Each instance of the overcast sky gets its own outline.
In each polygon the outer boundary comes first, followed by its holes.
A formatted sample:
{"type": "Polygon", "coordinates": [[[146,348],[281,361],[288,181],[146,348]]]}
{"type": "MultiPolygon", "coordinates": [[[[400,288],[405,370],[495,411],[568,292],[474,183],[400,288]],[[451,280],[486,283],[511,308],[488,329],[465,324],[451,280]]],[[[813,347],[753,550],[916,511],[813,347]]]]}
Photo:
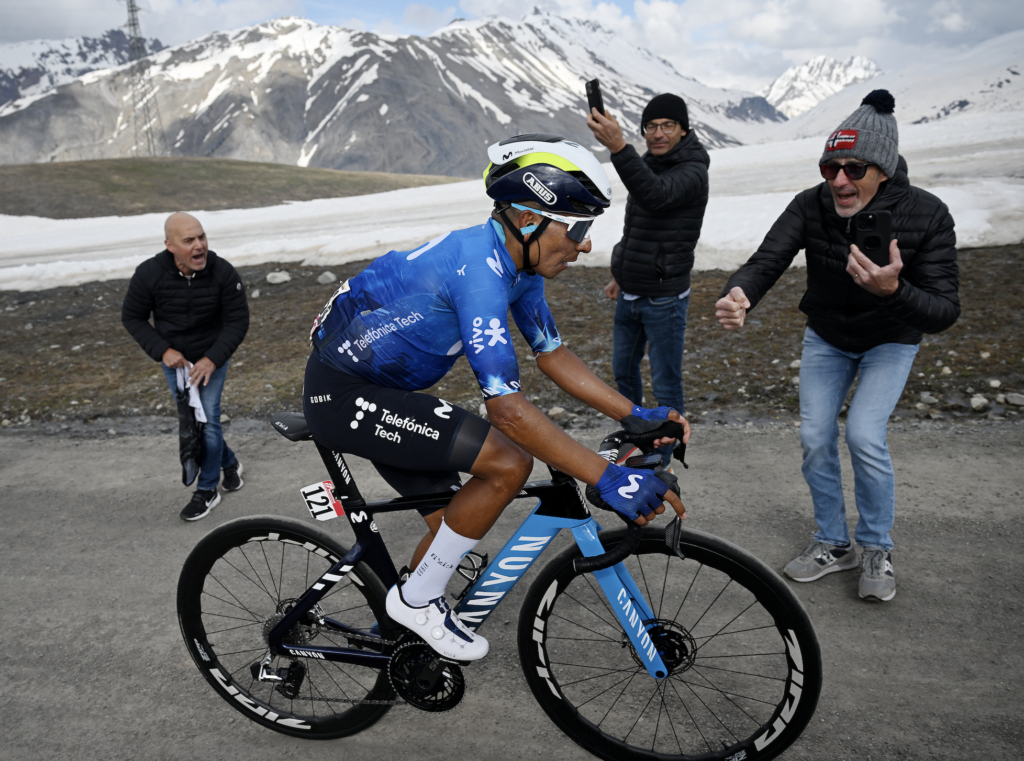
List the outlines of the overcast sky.
{"type": "MultiPolygon", "coordinates": [[[[624,38],[666,57],[683,72],[707,84],[757,90],[791,66],[823,53],[841,60],[855,54],[874,60],[883,70],[896,71],[908,62],[938,58],[949,52],[976,45],[1000,34],[1024,28],[1024,2],[1017,0],[798,0],[618,0],[537,0],[536,6],[564,15],[588,17],[620,30],[624,38]]],[[[429,34],[457,17],[474,18],[494,14],[520,19],[525,5],[521,0],[428,0],[410,3],[399,0],[378,0],[373,3],[324,0],[138,0],[143,34],[173,45],[215,31],[229,29],[287,15],[301,15],[316,22],[391,34],[429,34]]],[[[0,44],[35,39],[97,35],[126,22],[125,0],[0,0],[0,44]]]]}

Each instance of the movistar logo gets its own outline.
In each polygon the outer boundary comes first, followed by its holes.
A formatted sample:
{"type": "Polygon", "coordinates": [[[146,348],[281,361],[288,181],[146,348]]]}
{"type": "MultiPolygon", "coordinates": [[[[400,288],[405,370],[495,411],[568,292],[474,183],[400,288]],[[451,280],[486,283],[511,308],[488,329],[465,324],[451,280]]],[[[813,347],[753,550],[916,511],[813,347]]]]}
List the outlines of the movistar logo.
{"type": "Polygon", "coordinates": [[[630,486],[625,486],[618,489],[619,495],[626,499],[633,499],[631,495],[638,491],[640,487],[639,485],[643,478],[642,476],[636,475],[629,475],[628,478],[630,486]]]}
{"type": "Polygon", "coordinates": [[[528,188],[542,201],[547,204],[553,204],[558,197],[547,187],[532,173],[526,173],[523,179],[528,188]]]}

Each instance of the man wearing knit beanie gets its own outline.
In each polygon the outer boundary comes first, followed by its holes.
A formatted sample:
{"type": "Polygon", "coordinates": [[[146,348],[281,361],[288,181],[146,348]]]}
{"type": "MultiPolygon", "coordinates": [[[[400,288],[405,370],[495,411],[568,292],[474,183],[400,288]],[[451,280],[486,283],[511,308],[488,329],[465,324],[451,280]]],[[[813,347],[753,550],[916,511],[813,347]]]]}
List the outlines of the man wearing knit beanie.
{"type": "Polygon", "coordinates": [[[797,195],[773,226],[754,256],[728,280],[715,311],[724,328],[737,330],[801,249],[806,249],[807,288],[799,307],[808,316],[799,376],[803,474],[811,493],[817,530],[812,541],[783,571],[796,582],[811,582],[833,572],[860,568],[859,597],[873,601],[890,601],[896,593],[891,534],[895,516],[895,480],[886,440],[887,422],[899,400],[924,333],[939,333],[954,324],[959,315],[957,254],[953,220],[946,206],[935,196],[909,184],[906,163],[899,154],[894,97],[886,90],[875,90],[826,138],[819,164],[824,182],[797,195]],[[888,246],[888,264],[871,261],[853,242],[856,214],[891,213],[893,237],[888,246]],[[848,405],[846,440],[852,460],[858,520],[854,537],[850,537],[840,473],[838,419],[857,376],[859,385],[848,405]]]}
{"type": "MultiPolygon", "coordinates": [[[[682,361],[695,245],[699,237],[708,196],[708,154],[691,129],[685,100],[671,93],[654,96],[642,113],[640,130],[648,149],[642,157],[624,138],[620,126],[608,112],[601,114],[594,108],[586,121],[598,141],[611,151],[611,161],[628,191],[623,237],[612,252],[612,279],[604,291],[616,303],[612,368],[620,394],[641,405],[645,396],[640,364],[646,352],[651,368],[651,389],[658,405],[671,407],[683,413],[682,361]]],[[[664,468],[669,469],[671,446],[662,451],[664,468]]]]}

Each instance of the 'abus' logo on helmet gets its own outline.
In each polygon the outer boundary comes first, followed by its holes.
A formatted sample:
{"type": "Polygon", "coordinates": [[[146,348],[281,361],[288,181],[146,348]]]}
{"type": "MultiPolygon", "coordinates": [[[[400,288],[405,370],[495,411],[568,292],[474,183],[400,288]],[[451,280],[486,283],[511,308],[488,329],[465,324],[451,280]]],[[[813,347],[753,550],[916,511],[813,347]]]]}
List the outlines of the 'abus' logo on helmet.
{"type": "Polygon", "coordinates": [[[526,185],[540,200],[546,204],[552,204],[556,199],[556,195],[539,180],[536,176],[531,173],[526,173],[523,178],[526,185]]]}

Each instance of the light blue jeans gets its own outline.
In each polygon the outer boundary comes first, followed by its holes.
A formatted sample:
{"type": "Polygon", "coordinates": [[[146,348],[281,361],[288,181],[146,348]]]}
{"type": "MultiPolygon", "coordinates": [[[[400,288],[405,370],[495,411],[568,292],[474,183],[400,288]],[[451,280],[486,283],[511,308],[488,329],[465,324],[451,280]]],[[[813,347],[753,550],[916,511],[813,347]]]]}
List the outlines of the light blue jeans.
{"type": "MultiPolygon", "coordinates": [[[[682,363],[689,299],[689,295],[681,299],[676,296],[661,298],[641,297],[627,302],[620,293],[616,306],[614,323],[612,368],[619,392],[635,404],[644,405],[643,387],[640,366],[646,350],[649,358],[653,394],[657,404],[674,408],[681,414],[685,412],[682,379],[682,363]]],[[[660,449],[665,465],[670,464],[672,444],[660,449]]]]}
{"type": "MultiPolygon", "coordinates": [[[[204,451],[197,483],[197,490],[215,490],[220,481],[221,469],[235,464],[236,456],[224,441],[220,417],[220,403],[229,361],[212,373],[206,385],[199,384],[200,400],[207,418],[203,431],[204,451]]],[[[176,370],[169,368],[161,362],[160,364],[172,394],[172,398],[176,398],[177,391],[176,370]]]]}
{"type": "Polygon", "coordinates": [[[887,444],[887,422],[901,395],[918,349],[917,345],[883,344],[865,352],[843,352],[824,340],[808,327],[805,332],[800,370],[801,443],[803,450],[803,474],[811,492],[818,529],[814,539],[832,545],[844,545],[850,542],[842,486],[838,444],[839,435],[838,416],[855,377],[860,374],[859,383],[847,413],[846,440],[852,459],[856,503],[860,518],[855,531],[855,540],[863,547],[891,550],[893,545],[890,535],[895,515],[895,479],[887,444]]]}

